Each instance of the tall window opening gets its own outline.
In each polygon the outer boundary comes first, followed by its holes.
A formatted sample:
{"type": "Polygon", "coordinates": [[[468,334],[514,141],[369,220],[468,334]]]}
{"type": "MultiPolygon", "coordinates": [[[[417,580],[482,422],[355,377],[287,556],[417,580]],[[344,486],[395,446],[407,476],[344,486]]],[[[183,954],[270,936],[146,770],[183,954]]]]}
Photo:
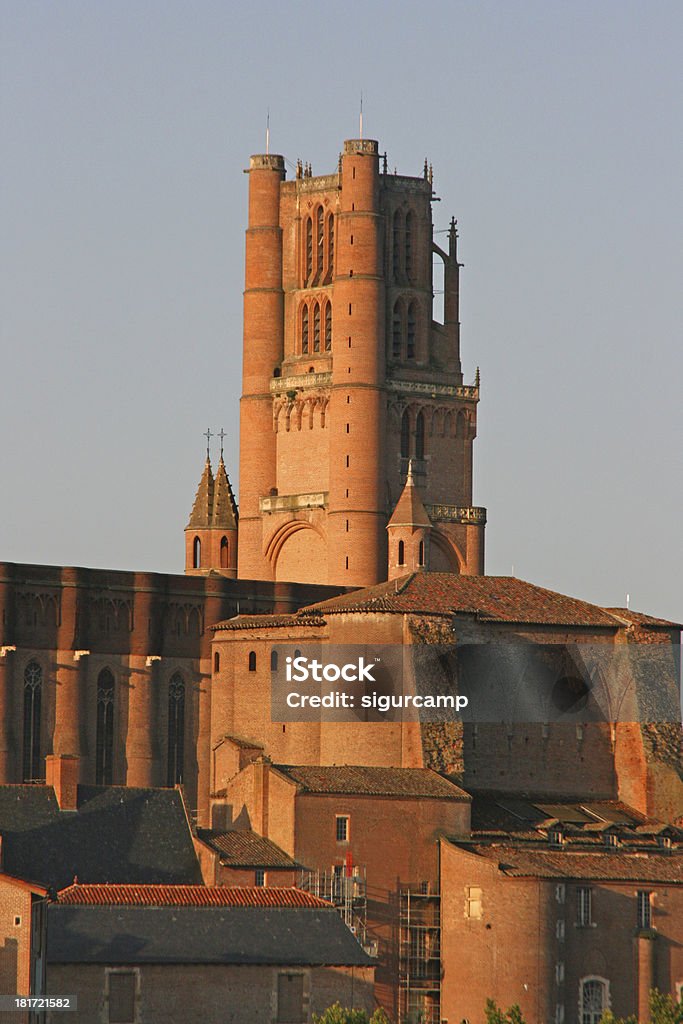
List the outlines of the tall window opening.
{"type": "Polygon", "coordinates": [[[24,671],[23,750],[22,781],[29,782],[38,779],[41,774],[41,760],[40,739],[41,717],[42,679],[42,667],[33,659],[26,667],[24,671]]]}
{"type": "Polygon", "coordinates": [[[424,556],[425,552],[425,548],[424,541],[420,541],[419,546],[419,552],[418,563],[420,566],[424,566],[425,562],[424,556]]]}
{"type": "Polygon", "coordinates": [[[305,234],[306,233],[305,253],[306,273],[306,283],[310,279],[312,272],[312,254],[313,246],[312,225],[312,221],[309,216],[306,220],[305,234]]]}
{"type": "Polygon", "coordinates": [[[637,924],[638,928],[643,930],[652,928],[652,895],[650,891],[639,890],[637,894],[638,905],[637,908],[637,924]]]}
{"type": "Polygon", "coordinates": [[[321,275],[323,268],[324,243],[323,224],[323,210],[320,205],[316,212],[316,267],[317,275],[321,275]]]}
{"type": "Polygon", "coordinates": [[[412,212],[408,212],[406,216],[405,225],[405,269],[408,280],[412,280],[413,272],[413,216],[412,212]]]}
{"type": "Polygon", "coordinates": [[[256,651],[250,651],[248,658],[248,669],[251,673],[256,671],[256,651]]]}
{"type": "Polygon", "coordinates": [[[392,357],[397,360],[401,358],[402,352],[402,324],[401,307],[399,303],[394,305],[392,328],[392,357]]]}
{"type": "Polygon", "coordinates": [[[416,327],[415,304],[411,303],[408,310],[407,327],[407,358],[411,360],[415,359],[416,351],[416,327]]]}
{"type": "Polygon", "coordinates": [[[184,738],[185,716],[185,685],[181,675],[177,673],[172,676],[169,684],[168,699],[168,752],[167,785],[172,786],[183,782],[184,768],[184,738]]]}
{"type": "Polygon", "coordinates": [[[316,353],[320,353],[321,328],[320,307],[317,301],[314,305],[313,314],[313,351],[316,353]]]}
{"type": "Polygon", "coordinates": [[[417,416],[416,420],[415,439],[415,456],[417,460],[423,460],[425,452],[425,425],[424,414],[421,410],[417,416]]]}
{"type": "Polygon", "coordinates": [[[393,221],[392,246],[392,267],[394,280],[398,280],[400,273],[400,251],[401,229],[401,214],[398,210],[394,212],[393,221]]]}
{"type": "Polygon", "coordinates": [[[328,219],[328,233],[327,237],[328,255],[328,277],[332,277],[334,269],[334,218],[331,214],[328,219]]]}
{"type": "Polygon", "coordinates": [[[403,566],[405,563],[405,544],[403,540],[399,540],[398,545],[398,565],[403,566]]]}
{"type": "Polygon", "coordinates": [[[302,311],[302,354],[309,354],[309,313],[308,306],[304,304],[302,311]]]}
{"type": "Polygon", "coordinates": [[[195,536],[193,543],[193,568],[198,569],[201,565],[201,542],[199,537],[195,536]]]}
{"type": "Polygon", "coordinates": [[[608,1006],[607,991],[607,982],[597,978],[590,978],[580,982],[581,1024],[598,1024],[608,1006]]]}
{"type": "Polygon", "coordinates": [[[110,786],[113,782],[114,696],[115,683],[113,675],[110,670],[105,668],[99,673],[97,683],[96,753],[95,778],[96,785],[110,786]]]}
{"type": "Polygon", "coordinates": [[[401,433],[400,452],[402,458],[409,458],[410,454],[410,423],[408,410],[405,410],[401,420],[401,433]]]}
{"type": "Polygon", "coordinates": [[[325,351],[329,353],[332,349],[332,308],[331,303],[328,302],[325,309],[325,351]]]}
{"type": "Polygon", "coordinates": [[[221,540],[220,549],[220,564],[221,568],[227,568],[229,563],[229,546],[227,537],[223,536],[221,540]]]}

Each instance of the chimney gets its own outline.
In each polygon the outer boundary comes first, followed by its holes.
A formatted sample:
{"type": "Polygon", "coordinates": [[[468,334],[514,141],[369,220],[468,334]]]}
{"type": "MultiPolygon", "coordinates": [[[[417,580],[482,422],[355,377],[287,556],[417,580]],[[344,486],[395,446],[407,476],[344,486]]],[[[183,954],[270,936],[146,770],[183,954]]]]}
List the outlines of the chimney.
{"type": "Polygon", "coordinates": [[[80,758],[75,755],[59,754],[61,755],[52,754],[46,756],[46,785],[54,788],[55,794],[60,810],[65,811],[77,811],[77,796],[79,776],[80,758]]]}

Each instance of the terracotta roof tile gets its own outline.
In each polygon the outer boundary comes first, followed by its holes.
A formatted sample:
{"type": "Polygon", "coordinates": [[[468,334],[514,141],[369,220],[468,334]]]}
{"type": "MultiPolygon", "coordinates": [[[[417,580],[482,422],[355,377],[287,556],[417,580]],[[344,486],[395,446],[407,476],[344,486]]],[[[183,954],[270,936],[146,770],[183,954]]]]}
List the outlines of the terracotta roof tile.
{"type": "Polygon", "coordinates": [[[243,615],[219,622],[211,627],[214,631],[222,630],[273,629],[292,627],[310,626],[319,628],[327,625],[322,615],[302,612],[294,614],[285,614],[243,615]]]}
{"type": "Polygon", "coordinates": [[[198,835],[200,839],[218,853],[223,864],[234,867],[295,869],[299,866],[295,860],[273,842],[253,831],[236,829],[231,831],[199,830],[198,835]]]}
{"type": "Polygon", "coordinates": [[[308,606],[295,619],[304,614],[328,615],[349,612],[385,612],[451,616],[455,614],[473,615],[483,621],[518,623],[609,627],[616,629],[619,625],[615,618],[603,609],[589,603],[554,592],[513,577],[470,576],[442,573],[413,573],[399,579],[363,589],[308,606]]]}
{"type": "Polygon", "coordinates": [[[535,849],[530,845],[506,843],[478,844],[453,843],[463,849],[491,861],[497,861],[500,872],[511,877],[524,877],[608,881],[641,881],[683,884],[683,853],[667,852],[656,853],[630,852],[588,852],[563,849],[535,849]]]}
{"type": "Polygon", "coordinates": [[[436,772],[425,768],[401,768],[343,765],[337,766],[307,766],[273,765],[274,768],[298,784],[304,792],[399,797],[434,798],[469,801],[469,794],[436,772]]]}
{"type": "Polygon", "coordinates": [[[173,885],[133,885],[83,884],[75,883],[58,893],[59,904],[105,906],[256,907],[285,908],[330,908],[331,904],[305,891],[293,888],[259,887],[220,887],[173,885]]]}

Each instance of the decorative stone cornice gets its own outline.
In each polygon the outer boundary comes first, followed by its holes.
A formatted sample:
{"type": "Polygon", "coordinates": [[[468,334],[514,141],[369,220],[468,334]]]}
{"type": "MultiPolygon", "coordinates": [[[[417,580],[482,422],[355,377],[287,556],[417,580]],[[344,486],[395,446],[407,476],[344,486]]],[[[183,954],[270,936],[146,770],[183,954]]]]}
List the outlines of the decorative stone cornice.
{"type": "Polygon", "coordinates": [[[316,492],[288,495],[276,495],[259,498],[260,513],[294,512],[307,509],[327,507],[329,492],[316,492]]]}
{"type": "Polygon", "coordinates": [[[487,520],[487,512],[486,508],[480,507],[461,507],[452,505],[440,504],[426,504],[425,509],[431,521],[452,522],[464,524],[471,524],[484,525],[487,520]]]}
{"type": "Polygon", "coordinates": [[[387,381],[387,387],[392,391],[402,393],[413,393],[435,397],[452,397],[479,402],[479,387],[475,385],[449,385],[419,381],[409,381],[394,379],[387,381]]]}
{"type": "Polygon", "coordinates": [[[270,390],[272,394],[281,394],[290,391],[308,390],[312,389],[330,387],[332,383],[332,372],[322,372],[320,373],[304,373],[292,376],[273,378],[270,383],[270,390]]]}

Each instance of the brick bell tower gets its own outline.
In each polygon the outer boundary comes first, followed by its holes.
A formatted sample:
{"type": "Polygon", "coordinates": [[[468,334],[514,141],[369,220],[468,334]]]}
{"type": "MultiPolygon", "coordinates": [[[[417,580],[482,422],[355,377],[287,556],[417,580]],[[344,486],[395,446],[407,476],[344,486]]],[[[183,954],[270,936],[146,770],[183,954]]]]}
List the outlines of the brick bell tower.
{"type": "Polygon", "coordinates": [[[346,140],[336,173],[316,177],[299,161],[294,181],[285,181],[284,157],[270,154],[250,157],[244,305],[243,393],[241,398],[239,577],[355,586],[379,583],[388,577],[387,525],[403,491],[412,460],[412,481],[429,521],[425,570],[483,574],[485,509],[472,507],[472,444],[475,436],[479,383],[464,386],[460,362],[459,271],[455,220],[449,228],[447,252],[433,242],[431,168],[418,178],[389,174],[375,140],[346,140]],[[442,261],[444,270],[444,323],[433,320],[433,256],[442,261]]]}

